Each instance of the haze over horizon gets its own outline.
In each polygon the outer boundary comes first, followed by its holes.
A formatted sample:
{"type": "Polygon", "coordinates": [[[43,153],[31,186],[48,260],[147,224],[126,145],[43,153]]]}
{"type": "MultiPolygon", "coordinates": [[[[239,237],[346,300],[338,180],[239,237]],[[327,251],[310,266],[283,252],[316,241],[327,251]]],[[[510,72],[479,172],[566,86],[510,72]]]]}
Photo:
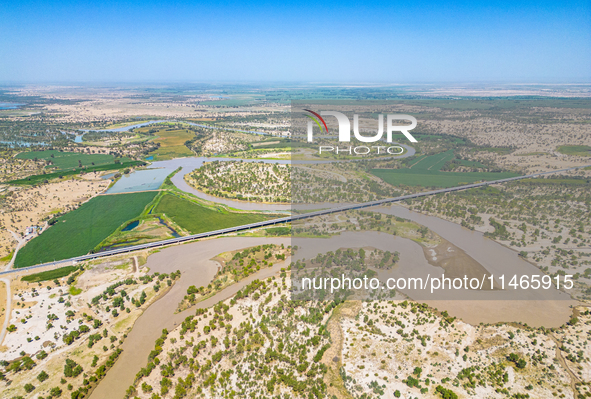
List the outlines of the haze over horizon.
{"type": "Polygon", "coordinates": [[[155,82],[356,82],[379,83],[404,82],[513,82],[518,83],[591,82],[591,4],[587,1],[549,2],[507,1],[485,2],[456,2],[453,6],[431,1],[419,1],[411,5],[377,1],[370,5],[344,1],[339,2],[283,4],[261,1],[245,4],[234,2],[206,2],[106,1],[101,3],[64,1],[20,1],[4,5],[0,11],[0,83],[21,82],[155,82]]]}

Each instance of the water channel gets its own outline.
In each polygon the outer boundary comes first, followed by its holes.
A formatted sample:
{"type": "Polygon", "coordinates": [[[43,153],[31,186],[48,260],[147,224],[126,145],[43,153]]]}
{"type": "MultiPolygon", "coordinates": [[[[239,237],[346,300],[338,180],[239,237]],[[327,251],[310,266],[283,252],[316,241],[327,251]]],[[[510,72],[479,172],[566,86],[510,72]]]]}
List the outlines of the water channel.
{"type": "MultiPolygon", "coordinates": [[[[189,315],[194,313],[194,308],[175,314],[175,310],[190,285],[200,286],[209,284],[216,272],[218,265],[210,259],[223,252],[269,243],[291,245],[291,238],[245,237],[225,237],[166,248],[150,256],[146,265],[153,272],[168,273],[181,270],[181,277],[168,293],[149,307],[138,319],[123,345],[123,354],[91,396],[92,399],[106,399],[122,397],[141,367],[145,366],[149,354],[162,329],[172,330],[189,315]]],[[[421,299],[431,306],[447,310],[451,316],[459,317],[472,324],[520,321],[533,326],[557,327],[569,319],[569,308],[574,302],[564,293],[554,290],[541,296],[515,298],[507,291],[484,292],[470,293],[464,300],[439,298],[435,300],[421,299]]],[[[485,237],[481,234],[440,219],[411,212],[401,206],[377,207],[375,211],[406,218],[421,223],[465,251],[492,273],[520,273],[529,274],[536,273],[537,268],[518,257],[515,252],[485,237]]],[[[408,239],[377,232],[348,232],[328,239],[298,239],[299,249],[293,260],[313,258],[316,254],[347,247],[357,248],[368,247],[400,252],[400,273],[418,276],[428,273],[441,273],[442,269],[429,265],[420,245],[408,239]]],[[[197,305],[204,308],[228,298],[256,278],[262,279],[276,274],[292,260],[287,259],[228,288],[197,305]]],[[[412,298],[413,292],[407,292],[412,298]]]]}
{"type": "MultiPolygon", "coordinates": [[[[242,210],[283,211],[288,211],[294,208],[291,204],[268,204],[220,198],[202,192],[187,184],[184,177],[202,166],[206,162],[223,161],[261,162],[271,164],[315,164],[334,163],[340,161],[320,160],[288,160],[254,159],[211,157],[189,157],[163,161],[152,162],[148,169],[136,170],[117,182],[105,192],[109,194],[115,193],[141,191],[157,189],[156,185],[159,180],[161,185],[165,177],[180,167],[182,169],[172,177],[171,181],[179,189],[202,199],[226,205],[233,208],[242,210]]],[[[415,148],[402,144],[396,144],[405,148],[406,152],[394,158],[401,159],[415,155],[415,148]]],[[[311,204],[300,207],[303,209],[316,209],[330,206],[335,204],[311,204]]],[[[384,157],[388,159],[393,157],[384,157]]]]}
{"type": "MultiPolygon", "coordinates": [[[[189,315],[194,313],[194,308],[175,314],[176,309],[190,285],[200,286],[209,284],[216,272],[218,264],[210,260],[220,253],[268,243],[291,245],[291,238],[247,237],[224,237],[165,248],[149,257],[146,266],[153,272],[168,273],[181,270],[181,277],[167,294],[154,303],[139,317],[124,343],[122,354],[105,378],[91,395],[91,399],[107,399],[123,397],[138,371],[146,364],[147,358],[163,328],[171,330],[177,326],[189,315]]],[[[542,294],[532,293],[516,298],[506,291],[470,292],[462,300],[441,296],[435,299],[420,298],[431,306],[447,310],[451,316],[459,317],[470,323],[523,322],[533,326],[557,327],[564,323],[570,316],[569,307],[575,303],[567,294],[554,290],[542,294]]],[[[464,251],[492,274],[524,274],[531,275],[539,272],[535,266],[518,257],[515,252],[487,238],[482,234],[441,219],[412,212],[400,205],[373,208],[373,211],[405,218],[427,227],[464,251]]],[[[366,246],[400,253],[400,273],[414,276],[441,275],[442,269],[429,264],[420,245],[408,239],[377,232],[349,232],[327,239],[298,239],[299,249],[294,258],[311,258],[319,253],[348,247],[357,248],[366,246]]],[[[139,187],[156,174],[166,176],[178,168],[183,168],[171,179],[176,187],[204,199],[224,204],[238,209],[278,211],[291,209],[291,205],[262,204],[222,199],[208,195],[192,188],[184,181],[184,176],[210,161],[240,161],[234,158],[218,158],[190,157],[152,163],[149,169],[132,173],[136,184],[115,184],[111,189],[125,191],[125,187],[139,187]]],[[[275,275],[292,260],[287,259],[244,280],[199,303],[198,307],[205,308],[230,297],[254,279],[261,279],[275,275]]],[[[289,164],[294,163],[319,163],[327,161],[287,161],[250,159],[242,161],[289,164]]],[[[414,156],[414,149],[405,145],[408,151],[401,157],[414,156]]],[[[413,292],[408,290],[407,295],[413,298],[413,292]]]]}

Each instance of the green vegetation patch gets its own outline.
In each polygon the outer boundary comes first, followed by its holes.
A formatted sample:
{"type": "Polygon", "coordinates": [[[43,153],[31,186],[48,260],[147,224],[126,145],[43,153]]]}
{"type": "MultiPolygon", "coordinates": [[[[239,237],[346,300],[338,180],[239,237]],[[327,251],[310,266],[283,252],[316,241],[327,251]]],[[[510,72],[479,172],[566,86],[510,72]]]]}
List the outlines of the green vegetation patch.
{"type": "Polygon", "coordinates": [[[566,155],[585,156],[591,156],[591,148],[590,146],[582,145],[566,145],[562,146],[558,146],[557,151],[561,153],[566,155]]]}
{"type": "Polygon", "coordinates": [[[144,192],[138,193],[99,196],[92,199],[75,210],[57,218],[56,222],[40,235],[34,238],[18,252],[15,263],[15,267],[22,267],[69,258],[86,254],[93,250],[106,238],[125,222],[138,216],[157,194],[157,192],[144,192]]]}
{"type": "Polygon", "coordinates": [[[81,292],[82,294],[82,289],[78,288],[74,286],[70,286],[69,289],[69,291],[70,295],[75,296],[80,294],[81,292]]]}
{"type": "Polygon", "coordinates": [[[268,139],[263,140],[249,143],[249,148],[266,149],[274,148],[275,149],[290,150],[293,148],[317,148],[313,144],[304,142],[297,141],[293,141],[290,139],[288,139],[273,137],[268,139]]]}
{"type": "MultiPolygon", "coordinates": [[[[45,160],[52,163],[45,168],[61,171],[73,170],[77,168],[90,167],[103,165],[114,164],[115,160],[114,156],[110,154],[89,154],[74,152],[63,152],[56,150],[46,150],[42,151],[38,151],[24,152],[17,155],[16,158],[23,159],[45,160]]],[[[130,160],[127,158],[122,158],[120,162],[126,162],[130,160]]]]}
{"type": "Polygon", "coordinates": [[[11,251],[11,252],[4,256],[5,257],[0,258],[0,262],[9,262],[11,260],[14,253],[14,250],[11,251]]]}
{"type": "Polygon", "coordinates": [[[214,280],[206,287],[205,286],[197,287],[194,284],[187,289],[187,293],[177,309],[177,311],[182,311],[214,295],[225,288],[243,279],[256,273],[261,269],[273,267],[273,263],[284,261],[291,252],[291,246],[286,247],[282,244],[281,246],[273,244],[265,244],[243,250],[233,251],[220,254],[213,259],[222,265],[221,269],[216,275],[214,280]]]}
{"type": "Polygon", "coordinates": [[[517,174],[510,172],[444,172],[440,170],[445,164],[455,158],[453,151],[450,150],[445,152],[428,156],[424,155],[416,158],[409,168],[399,169],[372,169],[371,173],[388,183],[395,186],[401,185],[414,186],[437,187],[447,188],[479,181],[485,181],[494,180],[518,176],[517,174]]]}
{"type": "Polygon", "coordinates": [[[154,133],[159,137],[153,140],[156,143],[160,144],[159,148],[148,155],[154,156],[154,160],[166,160],[181,157],[186,157],[196,155],[184,144],[195,138],[195,134],[191,131],[187,129],[175,129],[166,127],[165,129],[161,129],[154,133]]]}
{"type": "Polygon", "coordinates": [[[531,96],[516,96],[512,97],[475,97],[455,99],[432,99],[400,100],[399,103],[410,105],[414,105],[428,107],[435,107],[443,109],[487,111],[491,113],[498,113],[507,110],[525,110],[538,107],[563,108],[586,109],[590,108],[590,102],[584,98],[554,98],[531,96]]]}
{"type": "Polygon", "coordinates": [[[558,176],[554,177],[552,176],[548,178],[533,178],[520,180],[519,185],[536,185],[540,186],[547,185],[578,186],[588,185],[590,182],[590,178],[584,178],[576,177],[570,178],[563,176],[558,176]]]}
{"type": "Polygon", "coordinates": [[[473,149],[475,150],[473,151],[482,151],[495,153],[499,155],[507,155],[513,152],[516,149],[509,147],[478,147],[473,149]]]}
{"type": "Polygon", "coordinates": [[[222,99],[216,100],[210,100],[200,101],[200,104],[203,105],[215,107],[237,107],[249,105],[253,105],[259,103],[263,100],[262,96],[258,95],[242,95],[238,96],[228,97],[222,99]]]}
{"type": "Polygon", "coordinates": [[[187,230],[194,234],[226,228],[267,220],[276,217],[261,214],[251,213],[241,213],[225,212],[219,209],[208,208],[200,205],[187,199],[180,198],[170,194],[165,194],[158,204],[153,213],[164,214],[185,230],[187,230]]]}
{"type": "Polygon", "coordinates": [[[79,269],[77,266],[66,266],[58,269],[46,271],[34,274],[29,275],[22,277],[21,281],[32,282],[40,282],[52,280],[61,278],[66,276],[79,269]]]}
{"type": "Polygon", "coordinates": [[[289,236],[292,234],[291,227],[289,226],[282,226],[278,227],[275,227],[269,228],[265,230],[267,235],[272,236],[289,236]]]}
{"type": "Polygon", "coordinates": [[[477,161],[472,161],[466,160],[460,159],[462,160],[456,160],[460,165],[468,167],[479,168],[486,168],[487,166],[477,161]]]}

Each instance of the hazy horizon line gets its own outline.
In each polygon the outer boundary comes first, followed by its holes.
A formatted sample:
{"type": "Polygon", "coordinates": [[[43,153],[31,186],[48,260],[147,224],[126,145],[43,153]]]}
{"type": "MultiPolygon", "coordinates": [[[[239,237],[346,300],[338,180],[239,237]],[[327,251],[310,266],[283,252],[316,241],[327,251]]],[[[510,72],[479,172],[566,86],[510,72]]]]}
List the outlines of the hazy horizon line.
{"type": "Polygon", "coordinates": [[[50,80],[0,81],[0,87],[11,87],[29,85],[59,86],[66,85],[136,85],[249,85],[305,85],[318,86],[322,85],[331,86],[339,86],[378,87],[417,86],[476,85],[544,85],[548,86],[559,85],[591,85],[591,78],[578,80],[571,79],[555,80],[537,80],[533,81],[517,80],[469,80],[465,81],[451,80],[427,81],[401,81],[397,82],[377,81],[315,81],[293,80],[190,80],[78,80],[50,80]]]}

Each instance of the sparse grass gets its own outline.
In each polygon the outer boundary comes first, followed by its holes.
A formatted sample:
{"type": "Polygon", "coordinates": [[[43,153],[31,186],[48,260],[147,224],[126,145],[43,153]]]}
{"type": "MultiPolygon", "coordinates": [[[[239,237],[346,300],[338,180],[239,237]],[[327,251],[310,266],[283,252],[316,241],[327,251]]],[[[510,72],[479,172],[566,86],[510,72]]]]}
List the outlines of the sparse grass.
{"type": "Polygon", "coordinates": [[[104,129],[116,129],[118,128],[130,126],[145,123],[150,121],[147,120],[136,120],[138,121],[133,121],[114,123],[116,124],[107,125],[101,128],[101,130],[104,129]]]}
{"type": "Polygon", "coordinates": [[[332,344],[324,356],[323,361],[328,367],[328,371],[325,377],[325,381],[329,386],[328,390],[330,394],[335,394],[340,398],[348,399],[353,397],[347,389],[339,371],[343,364],[342,356],[343,344],[343,334],[341,328],[341,323],[343,318],[359,312],[358,302],[348,301],[338,305],[333,311],[332,315],[327,323],[327,329],[330,334],[332,344]],[[336,362],[332,361],[335,357],[340,359],[336,362]]]}
{"type": "Polygon", "coordinates": [[[515,154],[517,156],[533,156],[542,155],[546,154],[546,152],[542,152],[539,151],[535,152],[531,152],[527,153],[515,154]]]}
{"type": "Polygon", "coordinates": [[[524,179],[520,181],[520,184],[524,184],[541,185],[539,186],[548,185],[563,185],[580,186],[584,185],[589,184],[588,179],[574,179],[563,177],[558,178],[536,178],[524,179]]]}
{"type": "Polygon", "coordinates": [[[505,147],[478,147],[473,150],[475,151],[482,151],[491,152],[495,153],[499,155],[505,155],[509,154],[515,150],[513,148],[505,147]]]}
{"type": "Polygon", "coordinates": [[[154,133],[159,137],[153,141],[160,144],[160,147],[155,151],[148,154],[154,157],[154,160],[164,160],[182,157],[193,156],[194,154],[185,144],[185,142],[194,138],[194,134],[187,129],[173,130],[166,130],[170,128],[166,128],[154,133]]]}
{"type": "Polygon", "coordinates": [[[486,168],[486,165],[483,164],[477,161],[459,160],[456,161],[459,162],[460,165],[468,167],[479,168],[486,168]]]}

